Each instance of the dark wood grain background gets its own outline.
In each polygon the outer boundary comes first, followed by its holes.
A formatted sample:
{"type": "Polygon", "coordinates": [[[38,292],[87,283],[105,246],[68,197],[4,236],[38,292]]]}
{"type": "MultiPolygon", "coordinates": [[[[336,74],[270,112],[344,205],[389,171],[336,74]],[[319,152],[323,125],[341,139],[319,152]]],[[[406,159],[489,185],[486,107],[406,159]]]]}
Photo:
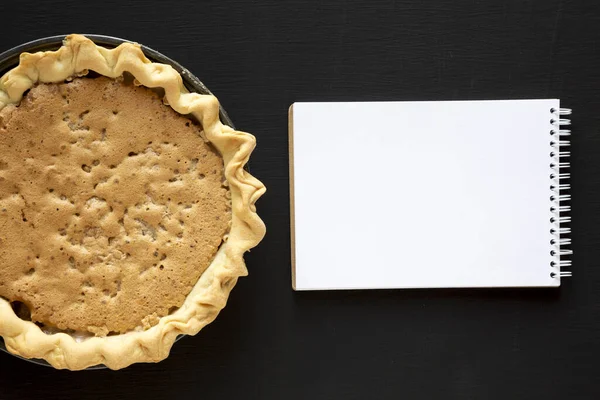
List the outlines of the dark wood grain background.
{"type": "MultiPolygon", "coordinates": [[[[178,342],[167,361],[154,365],[137,365],[122,371],[65,372],[37,366],[0,353],[0,399],[46,398],[251,399],[598,399],[600,390],[600,3],[593,1],[532,0],[490,1],[393,1],[223,1],[74,2],[55,0],[2,2],[0,6],[0,51],[39,37],[74,32],[114,35],[143,43],[179,61],[199,77],[217,94],[239,129],[254,133],[259,141],[250,169],[269,189],[258,205],[269,231],[263,243],[246,257],[250,275],[240,281],[221,316],[196,336],[178,342]],[[560,97],[564,105],[573,108],[573,220],[574,278],[565,281],[560,290],[444,290],[293,293],[290,283],[287,127],[287,107],[296,100],[419,100],[540,98],[560,97]]],[[[502,124],[503,115],[488,123],[502,124]]]]}

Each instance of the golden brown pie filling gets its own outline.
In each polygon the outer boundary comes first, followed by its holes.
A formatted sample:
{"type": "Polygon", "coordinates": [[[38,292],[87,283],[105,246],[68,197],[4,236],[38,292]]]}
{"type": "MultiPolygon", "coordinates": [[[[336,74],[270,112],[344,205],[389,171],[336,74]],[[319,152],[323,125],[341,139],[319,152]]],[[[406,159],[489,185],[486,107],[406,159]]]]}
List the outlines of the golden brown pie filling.
{"type": "Polygon", "coordinates": [[[181,305],[213,258],[231,224],[231,199],[223,174],[223,159],[201,136],[202,127],[176,112],[149,89],[103,77],[77,78],[71,82],[56,84],[39,84],[29,91],[18,106],[8,105],[0,111],[0,296],[12,302],[23,302],[30,310],[31,320],[58,329],[92,333],[101,336],[149,327],[181,305]]]}

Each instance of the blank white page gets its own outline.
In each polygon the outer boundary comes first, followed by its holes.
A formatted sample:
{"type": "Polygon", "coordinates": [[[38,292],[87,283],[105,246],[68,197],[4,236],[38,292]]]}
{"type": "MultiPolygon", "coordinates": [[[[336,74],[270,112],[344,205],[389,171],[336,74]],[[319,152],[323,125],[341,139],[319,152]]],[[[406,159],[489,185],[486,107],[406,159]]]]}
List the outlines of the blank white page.
{"type": "Polygon", "coordinates": [[[550,216],[551,108],[559,109],[558,99],[545,100],[392,102],[295,103],[290,110],[290,153],[291,175],[293,287],[297,290],[399,288],[559,286],[560,278],[551,276],[550,216]]]}

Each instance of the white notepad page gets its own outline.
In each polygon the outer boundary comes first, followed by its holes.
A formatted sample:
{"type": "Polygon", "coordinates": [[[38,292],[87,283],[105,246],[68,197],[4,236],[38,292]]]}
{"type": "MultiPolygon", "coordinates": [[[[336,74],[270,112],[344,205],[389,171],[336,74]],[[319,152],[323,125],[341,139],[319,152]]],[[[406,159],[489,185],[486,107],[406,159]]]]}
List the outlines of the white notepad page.
{"type": "Polygon", "coordinates": [[[394,288],[559,286],[560,278],[551,277],[550,232],[550,152],[551,108],[559,109],[559,99],[546,100],[393,102],[295,103],[290,110],[290,153],[292,194],[292,219],[293,285],[296,290],[394,288]]]}

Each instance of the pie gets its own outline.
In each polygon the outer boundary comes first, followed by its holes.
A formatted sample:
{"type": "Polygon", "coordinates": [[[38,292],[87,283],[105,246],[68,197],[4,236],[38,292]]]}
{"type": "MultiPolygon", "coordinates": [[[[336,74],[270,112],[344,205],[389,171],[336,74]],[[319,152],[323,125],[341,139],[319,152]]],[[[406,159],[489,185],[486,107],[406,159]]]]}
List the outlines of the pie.
{"type": "Polygon", "coordinates": [[[266,188],[243,168],[256,144],[253,136],[226,126],[219,120],[219,104],[214,96],[187,92],[180,76],[171,66],[149,62],[137,44],[125,43],[112,50],[100,47],[81,35],[69,35],[58,51],[22,54],[19,65],[0,78],[0,334],[10,352],[28,358],[43,358],[56,368],[77,370],[101,364],[116,370],[137,362],[156,362],[166,358],[176,338],[182,334],[193,335],[217,316],[238,278],[247,274],[242,254],[259,243],[266,231],[253,206],[266,188]]]}

